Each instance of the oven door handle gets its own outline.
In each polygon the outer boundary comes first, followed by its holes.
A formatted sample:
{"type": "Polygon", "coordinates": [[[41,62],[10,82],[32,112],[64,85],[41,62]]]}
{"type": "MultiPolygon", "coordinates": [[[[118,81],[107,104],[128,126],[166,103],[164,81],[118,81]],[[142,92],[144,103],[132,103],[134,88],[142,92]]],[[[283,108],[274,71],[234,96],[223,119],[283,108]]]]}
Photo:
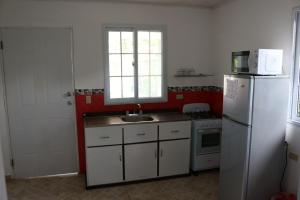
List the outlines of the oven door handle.
{"type": "Polygon", "coordinates": [[[217,128],[219,129],[199,129],[198,128],[197,133],[208,133],[206,134],[212,133],[221,132],[221,129],[217,128]]]}

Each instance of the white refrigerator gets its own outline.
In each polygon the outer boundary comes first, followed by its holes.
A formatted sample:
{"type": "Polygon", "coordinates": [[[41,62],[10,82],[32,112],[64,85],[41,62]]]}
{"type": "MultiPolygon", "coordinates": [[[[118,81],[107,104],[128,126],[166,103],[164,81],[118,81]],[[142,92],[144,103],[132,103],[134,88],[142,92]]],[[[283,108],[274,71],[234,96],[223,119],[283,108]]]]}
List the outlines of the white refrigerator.
{"type": "Polygon", "coordinates": [[[262,76],[240,75],[224,75],[224,82],[223,114],[222,131],[220,177],[220,200],[268,200],[271,196],[279,191],[281,177],[283,172],[284,154],[284,143],[289,91],[289,78],[284,76],[262,76]]]}

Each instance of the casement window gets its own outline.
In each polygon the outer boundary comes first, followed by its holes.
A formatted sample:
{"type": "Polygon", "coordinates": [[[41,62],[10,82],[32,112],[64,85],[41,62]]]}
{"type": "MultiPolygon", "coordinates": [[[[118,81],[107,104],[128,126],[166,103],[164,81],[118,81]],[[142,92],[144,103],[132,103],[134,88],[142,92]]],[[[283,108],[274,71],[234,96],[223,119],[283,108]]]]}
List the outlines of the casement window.
{"type": "Polygon", "coordinates": [[[294,57],[293,64],[293,84],[292,90],[291,117],[292,121],[299,122],[300,122],[300,72],[300,7],[299,7],[294,10],[294,21],[293,28],[294,26],[293,53],[293,59],[294,57]]]}
{"type": "Polygon", "coordinates": [[[166,35],[163,27],[132,26],[128,27],[104,26],[104,36],[105,70],[105,103],[108,104],[134,103],[153,102],[157,102],[166,101],[167,96],[166,77],[166,64],[165,60],[166,44],[165,46],[166,35]]]}

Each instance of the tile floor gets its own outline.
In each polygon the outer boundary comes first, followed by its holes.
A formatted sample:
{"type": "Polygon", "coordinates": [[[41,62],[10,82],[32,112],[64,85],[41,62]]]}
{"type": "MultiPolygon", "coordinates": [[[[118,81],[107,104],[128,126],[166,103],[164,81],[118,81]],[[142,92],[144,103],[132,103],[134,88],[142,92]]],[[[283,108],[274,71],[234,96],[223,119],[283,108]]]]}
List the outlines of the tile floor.
{"type": "Polygon", "coordinates": [[[8,180],[7,183],[9,200],[217,200],[218,192],[218,178],[219,176],[218,171],[208,171],[206,172],[202,172],[197,176],[191,176],[159,180],[109,187],[105,187],[89,190],[85,190],[85,183],[83,175],[67,177],[57,177],[37,179],[17,180],[8,180]]]}

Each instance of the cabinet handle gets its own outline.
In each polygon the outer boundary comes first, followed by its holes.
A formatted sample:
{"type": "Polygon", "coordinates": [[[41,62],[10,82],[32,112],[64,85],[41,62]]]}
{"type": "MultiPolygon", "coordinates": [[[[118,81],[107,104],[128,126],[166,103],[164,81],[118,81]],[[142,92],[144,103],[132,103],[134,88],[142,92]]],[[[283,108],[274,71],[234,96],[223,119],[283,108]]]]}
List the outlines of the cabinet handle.
{"type": "Polygon", "coordinates": [[[100,137],[100,139],[109,139],[111,137],[107,136],[104,136],[100,137]]]}
{"type": "Polygon", "coordinates": [[[160,153],[160,157],[164,156],[163,155],[163,150],[161,148],[160,153]]]}
{"type": "Polygon", "coordinates": [[[122,155],[120,153],[119,158],[119,159],[122,163],[122,155]]]}
{"type": "Polygon", "coordinates": [[[145,133],[138,133],[137,136],[145,136],[147,134],[145,133]]]}
{"type": "Polygon", "coordinates": [[[155,151],[155,158],[157,158],[157,148],[155,151]]]}
{"type": "Polygon", "coordinates": [[[181,131],[178,130],[172,130],[171,133],[177,133],[181,131]]]}

